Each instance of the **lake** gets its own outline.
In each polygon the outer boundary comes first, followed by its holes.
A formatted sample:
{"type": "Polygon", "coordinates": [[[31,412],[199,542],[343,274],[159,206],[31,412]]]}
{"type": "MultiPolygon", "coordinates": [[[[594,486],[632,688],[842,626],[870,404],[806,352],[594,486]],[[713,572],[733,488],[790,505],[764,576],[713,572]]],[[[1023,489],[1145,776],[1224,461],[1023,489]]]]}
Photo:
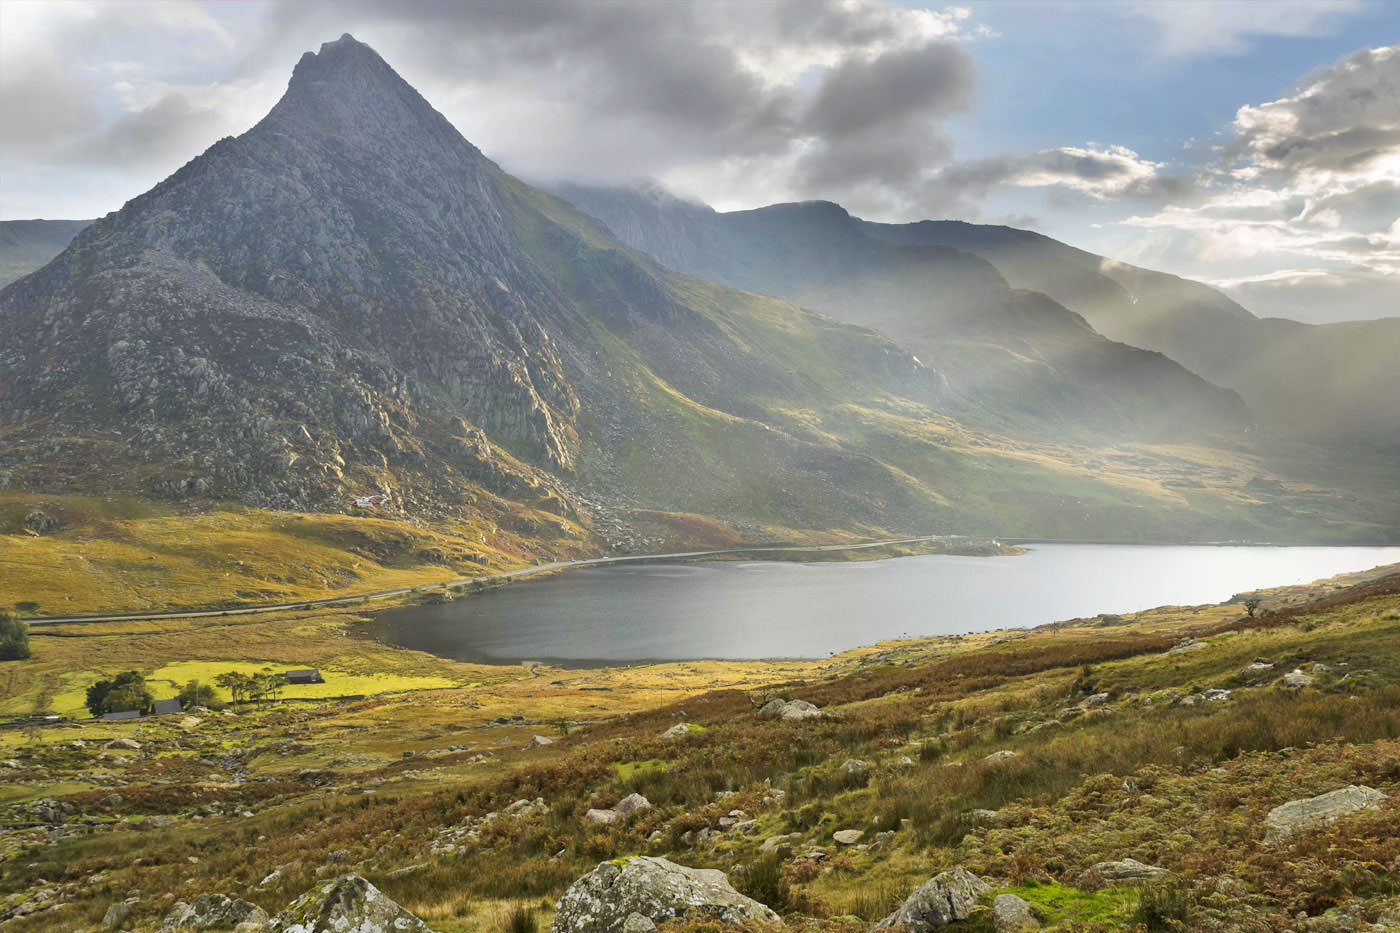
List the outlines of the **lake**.
{"type": "Polygon", "coordinates": [[[404,607],[377,614],[370,633],[388,643],[456,659],[508,663],[535,660],[570,666],[708,658],[817,658],[890,638],[954,634],[1033,625],[1102,613],[1124,613],[1158,606],[1218,603],[1249,589],[1302,583],[1400,561],[1400,547],[1268,547],[1035,544],[1026,555],[1005,557],[917,556],[856,563],[722,562],[605,565],[507,586],[445,604],[404,607]]]}

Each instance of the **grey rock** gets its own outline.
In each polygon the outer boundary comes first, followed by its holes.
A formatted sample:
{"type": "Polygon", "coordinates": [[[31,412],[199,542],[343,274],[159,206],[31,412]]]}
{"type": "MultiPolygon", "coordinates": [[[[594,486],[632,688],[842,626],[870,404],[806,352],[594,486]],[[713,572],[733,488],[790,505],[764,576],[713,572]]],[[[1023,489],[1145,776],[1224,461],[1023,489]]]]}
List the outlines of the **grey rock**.
{"type": "Polygon", "coordinates": [[[163,921],[161,931],[214,930],[226,930],[248,925],[244,928],[260,928],[270,921],[269,915],[261,908],[247,901],[222,894],[205,894],[197,897],[189,904],[177,903],[163,921]]]}
{"type": "Polygon", "coordinates": [[[531,748],[536,748],[553,744],[553,740],[545,736],[539,735],[534,735],[528,745],[531,748]]]}
{"type": "Polygon", "coordinates": [[[857,759],[847,759],[840,767],[840,772],[849,777],[858,777],[867,774],[870,769],[869,764],[863,760],[857,759]]]}
{"type": "Polygon", "coordinates": [[[621,929],[623,933],[650,933],[657,929],[656,924],[648,917],[642,914],[634,912],[626,918],[621,929]]]}
{"type": "Polygon", "coordinates": [[[1017,752],[1010,750],[999,750],[988,755],[981,759],[982,763],[989,765],[999,765],[1004,763],[1017,756],[1017,752]]]}
{"type": "Polygon", "coordinates": [[[666,739],[676,739],[683,738],[690,735],[694,731],[689,724],[679,723],[666,730],[661,734],[661,738],[666,739]]]}
{"type": "Polygon", "coordinates": [[[1282,682],[1284,686],[1297,689],[1313,685],[1316,679],[1315,677],[1295,668],[1294,670],[1286,674],[1282,678],[1282,682]]]}
{"type": "Polygon", "coordinates": [[[1121,860],[1099,862],[1093,865],[1089,872],[1090,878],[1104,887],[1122,883],[1152,879],[1170,874],[1165,868],[1146,864],[1131,858],[1126,858],[1121,860]]]}
{"type": "Polygon", "coordinates": [[[618,817],[618,813],[612,809],[604,809],[590,808],[585,814],[585,821],[598,825],[609,825],[617,821],[618,817]]]}
{"type": "Polygon", "coordinates": [[[993,903],[993,917],[995,928],[999,933],[1018,933],[1018,931],[1035,930],[1040,928],[1040,924],[1033,914],[1030,906],[1025,900],[1014,894],[1007,893],[996,896],[993,903]]]}
{"type": "Polygon", "coordinates": [[[832,836],[834,842],[842,846],[852,846],[858,844],[864,835],[863,830],[853,829],[835,831],[832,836]]]}
{"type": "Polygon", "coordinates": [[[794,700],[784,701],[780,699],[774,699],[767,702],[759,711],[759,715],[771,718],[776,718],[786,721],[798,721],[810,719],[821,718],[824,714],[819,708],[809,702],[802,700],[794,700]]]}
{"type": "Polygon", "coordinates": [[[127,924],[135,907],[140,901],[136,898],[128,898],[110,905],[104,914],[101,923],[103,930],[120,930],[127,924]]]}
{"type": "Polygon", "coordinates": [[[1345,787],[1310,798],[1294,800],[1273,808],[1265,817],[1266,837],[1272,841],[1284,839],[1296,833],[1323,828],[1343,816],[1357,811],[1378,809],[1379,802],[1388,798],[1384,792],[1362,785],[1350,785],[1345,787]]]}
{"type": "Polygon", "coordinates": [[[559,899],[551,933],[621,933],[634,913],[655,922],[679,918],[690,920],[717,920],[735,926],[756,922],[776,923],[780,918],[768,907],[735,891],[721,871],[686,867],[658,857],[638,856],[602,863],[572,884],[559,899]]]}
{"type": "Polygon", "coordinates": [[[621,819],[627,819],[640,812],[652,808],[651,802],[644,795],[633,793],[619,801],[613,809],[621,819]]]}
{"type": "Polygon", "coordinates": [[[400,906],[359,875],[347,874],[312,888],[272,919],[267,933],[433,933],[423,921],[400,906]]]}
{"type": "Polygon", "coordinates": [[[945,927],[953,922],[968,919],[981,896],[991,891],[991,886],[964,868],[959,867],[939,874],[922,885],[899,908],[877,924],[872,930],[890,929],[900,925],[906,933],[921,933],[945,927]]]}

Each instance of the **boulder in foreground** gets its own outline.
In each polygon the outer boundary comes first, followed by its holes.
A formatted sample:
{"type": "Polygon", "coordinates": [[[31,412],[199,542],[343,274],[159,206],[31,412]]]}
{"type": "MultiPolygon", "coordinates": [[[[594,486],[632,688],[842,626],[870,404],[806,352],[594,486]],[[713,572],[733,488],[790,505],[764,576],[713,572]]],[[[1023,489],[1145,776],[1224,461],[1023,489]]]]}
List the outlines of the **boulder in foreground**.
{"type": "Polygon", "coordinates": [[[433,933],[423,921],[386,896],[363,877],[350,873],[312,888],[275,917],[268,928],[268,933],[433,933]]]}
{"type": "Polygon", "coordinates": [[[262,930],[268,923],[270,918],[263,909],[243,899],[220,894],[202,894],[189,903],[177,903],[164,919],[160,928],[162,932],[206,930],[262,930]]]}
{"type": "Polygon", "coordinates": [[[964,868],[959,867],[939,874],[922,885],[896,910],[875,926],[872,930],[883,930],[897,927],[906,933],[921,933],[945,927],[954,922],[967,919],[975,908],[980,897],[992,890],[988,884],[964,868]]]}
{"type": "Polygon", "coordinates": [[[1380,801],[1387,799],[1386,793],[1366,786],[1350,785],[1345,787],[1310,798],[1294,800],[1273,808],[1267,815],[1265,821],[1268,840],[1279,840],[1297,833],[1325,827],[1341,817],[1363,809],[1376,809],[1380,801]]]}
{"type": "Polygon", "coordinates": [[[721,870],[689,868],[659,857],[639,856],[600,863],[594,870],[576,880],[560,898],[551,928],[552,933],[620,933],[634,914],[658,923],[677,918],[689,920],[716,920],[735,926],[756,922],[779,923],[779,918],[770,908],[736,891],[721,870]]]}

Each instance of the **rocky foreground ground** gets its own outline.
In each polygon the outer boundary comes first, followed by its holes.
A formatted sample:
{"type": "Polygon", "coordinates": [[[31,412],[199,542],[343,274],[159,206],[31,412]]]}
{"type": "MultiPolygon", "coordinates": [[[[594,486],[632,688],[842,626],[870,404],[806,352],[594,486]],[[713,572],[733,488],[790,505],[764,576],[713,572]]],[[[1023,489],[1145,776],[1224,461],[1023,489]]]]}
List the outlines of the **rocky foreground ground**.
{"type": "Polygon", "coordinates": [[[823,930],[1395,930],[1400,920],[1400,572],[1264,594],[1257,613],[1237,603],[1076,620],[1032,631],[891,645],[758,689],[681,690],[626,716],[607,709],[613,682],[535,670],[514,714],[484,703],[494,687],[449,689],[361,700],[248,705],[126,724],[77,723],[3,733],[4,831],[0,847],[0,920],[8,930],[474,931],[823,930]]]}

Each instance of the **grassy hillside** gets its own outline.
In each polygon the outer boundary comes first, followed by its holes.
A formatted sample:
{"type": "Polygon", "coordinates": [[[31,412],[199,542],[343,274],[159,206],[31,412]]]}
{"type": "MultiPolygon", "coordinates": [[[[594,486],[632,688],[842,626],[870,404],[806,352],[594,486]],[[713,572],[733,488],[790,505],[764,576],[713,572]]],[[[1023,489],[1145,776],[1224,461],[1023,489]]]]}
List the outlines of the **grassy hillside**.
{"type": "MultiPolygon", "coordinates": [[[[1400,567],[1309,586],[1267,592],[1253,617],[1240,602],[1074,620],[1029,631],[886,644],[819,663],[662,665],[597,671],[481,668],[345,640],[352,613],[312,613],[285,625],[148,629],[34,639],[38,665],[144,669],[160,684],[242,663],[317,664],[334,673],[378,668],[391,694],[344,700],[305,698],[131,724],[78,723],[0,732],[11,830],[0,849],[0,903],[14,930],[67,930],[97,924],[108,904],[139,888],[134,929],[154,930],[174,897],[222,890],[276,910],[325,873],[356,870],[443,932],[507,930],[513,908],[531,907],[543,921],[567,884],[601,860],[642,852],[725,870],[736,886],[781,911],[790,929],[863,931],[933,873],[960,864],[1031,903],[1049,930],[1382,929],[1400,906],[1400,770],[1400,567]],[[1263,816],[1278,804],[1352,784],[1370,785],[1389,796],[1379,807],[1279,842],[1266,839],[1263,816]],[[1096,882],[1094,864],[1131,857],[1172,873],[1144,887],[1096,882]],[[824,718],[795,724],[761,718],[755,708],[771,695],[806,699],[824,708],[824,718]],[[642,792],[655,806],[630,822],[592,827],[582,812],[642,792]],[[34,815],[39,798],[58,798],[71,808],[58,832],[40,828],[34,815]],[[541,797],[548,811],[492,818],[513,801],[541,797]],[[725,830],[733,810],[756,822],[756,832],[725,830]],[[856,828],[860,843],[839,847],[831,835],[856,828]],[[660,736],[679,721],[694,727],[679,740],[660,736]],[[1288,687],[1280,678],[1296,668],[1312,682],[1288,687]]],[[[991,930],[980,913],[954,929],[991,930]]]]}

